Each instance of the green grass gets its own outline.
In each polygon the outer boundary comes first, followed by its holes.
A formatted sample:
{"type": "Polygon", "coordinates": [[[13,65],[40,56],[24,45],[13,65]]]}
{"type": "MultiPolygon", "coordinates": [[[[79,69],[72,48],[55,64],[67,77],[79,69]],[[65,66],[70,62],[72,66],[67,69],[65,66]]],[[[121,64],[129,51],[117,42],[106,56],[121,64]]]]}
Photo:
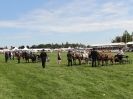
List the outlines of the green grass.
{"type": "MultiPolygon", "coordinates": [[[[44,70],[41,66],[41,63],[27,63],[23,62],[17,65],[17,61],[10,61],[7,63],[4,62],[4,58],[3,55],[0,55],[0,99],[133,99],[133,64],[115,65],[106,66],[93,68],[89,65],[83,65],[79,66],[67,67],[66,58],[66,53],[62,54],[63,59],[62,64],[58,65],[56,62],[56,53],[51,53],[53,54],[49,54],[50,58],[50,62],[49,62],[44,70]]],[[[131,57],[129,58],[133,59],[133,53],[126,53],[131,57]]]]}

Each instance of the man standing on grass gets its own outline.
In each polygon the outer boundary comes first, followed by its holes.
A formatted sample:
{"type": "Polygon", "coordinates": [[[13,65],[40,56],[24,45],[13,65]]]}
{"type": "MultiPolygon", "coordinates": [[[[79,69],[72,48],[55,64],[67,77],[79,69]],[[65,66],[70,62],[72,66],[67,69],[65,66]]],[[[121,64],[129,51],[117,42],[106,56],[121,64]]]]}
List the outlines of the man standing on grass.
{"type": "Polygon", "coordinates": [[[44,49],[43,49],[40,55],[42,63],[42,67],[45,68],[46,64],[47,54],[44,49]]]}
{"type": "Polygon", "coordinates": [[[58,51],[57,56],[57,63],[60,64],[61,64],[61,55],[60,51],[58,51]]]}
{"type": "Polygon", "coordinates": [[[21,54],[18,50],[17,55],[18,64],[19,62],[20,64],[21,54]]]}
{"type": "Polygon", "coordinates": [[[71,65],[72,67],[72,55],[71,51],[68,51],[67,55],[68,65],[69,67],[71,65]]]}
{"type": "Polygon", "coordinates": [[[7,52],[5,52],[5,62],[7,63],[9,57],[9,53],[7,52]]]}
{"type": "Polygon", "coordinates": [[[98,58],[98,53],[95,49],[94,47],[92,51],[91,50],[91,55],[90,55],[92,59],[92,67],[96,67],[96,63],[98,58]]]}
{"type": "Polygon", "coordinates": [[[122,58],[123,60],[124,53],[122,49],[123,48],[119,48],[119,51],[117,53],[118,58],[120,63],[122,63],[122,58]]]}

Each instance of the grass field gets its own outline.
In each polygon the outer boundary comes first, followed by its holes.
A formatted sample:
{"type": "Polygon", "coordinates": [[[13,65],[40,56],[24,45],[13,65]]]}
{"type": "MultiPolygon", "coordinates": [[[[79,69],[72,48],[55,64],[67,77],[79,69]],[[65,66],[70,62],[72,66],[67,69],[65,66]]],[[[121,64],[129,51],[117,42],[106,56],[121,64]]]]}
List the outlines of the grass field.
{"type": "MultiPolygon", "coordinates": [[[[79,66],[67,67],[66,58],[66,53],[62,54],[63,60],[61,65],[56,64],[56,53],[51,53],[53,54],[49,54],[50,58],[50,62],[49,62],[44,70],[41,66],[41,63],[25,63],[23,62],[17,65],[17,61],[10,61],[7,63],[4,62],[4,58],[3,55],[0,55],[0,99],[133,99],[133,64],[116,65],[104,66],[93,68],[89,65],[83,65],[79,66]]],[[[133,60],[133,53],[126,53],[130,56],[133,60]]]]}

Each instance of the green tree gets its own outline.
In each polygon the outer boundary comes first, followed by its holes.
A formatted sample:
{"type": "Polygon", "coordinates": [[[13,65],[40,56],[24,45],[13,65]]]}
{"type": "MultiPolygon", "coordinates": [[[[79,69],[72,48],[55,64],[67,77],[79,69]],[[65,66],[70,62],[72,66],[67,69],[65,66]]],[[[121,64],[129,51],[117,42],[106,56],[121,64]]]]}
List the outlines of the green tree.
{"type": "Polygon", "coordinates": [[[116,36],[115,39],[112,40],[113,43],[125,42],[126,43],[132,41],[133,37],[132,39],[133,35],[132,37],[133,33],[131,34],[127,32],[129,31],[125,30],[122,36],[116,36]]]}
{"type": "Polygon", "coordinates": [[[30,47],[27,45],[26,47],[29,49],[30,47]]]}
{"type": "Polygon", "coordinates": [[[20,46],[17,48],[21,49],[24,49],[24,45],[20,46]]]}
{"type": "Polygon", "coordinates": [[[132,36],[128,33],[127,29],[123,34],[122,38],[122,42],[126,42],[125,43],[132,41],[132,36]]]}
{"type": "Polygon", "coordinates": [[[116,38],[111,42],[116,43],[122,42],[122,37],[118,36],[116,36],[116,38]]]}

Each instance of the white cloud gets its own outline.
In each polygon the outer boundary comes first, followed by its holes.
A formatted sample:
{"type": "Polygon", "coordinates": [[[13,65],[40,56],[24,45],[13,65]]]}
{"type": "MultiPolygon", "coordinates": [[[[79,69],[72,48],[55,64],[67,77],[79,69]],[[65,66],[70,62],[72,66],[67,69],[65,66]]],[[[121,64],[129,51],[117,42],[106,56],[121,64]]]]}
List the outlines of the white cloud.
{"type": "Polygon", "coordinates": [[[3,28],[17,28],[24,29],[30,31],[34,31],[44,33],[54,32],[59,33],[68,33],[87,32],[92,32],[109,30],[114,29],[121,29],[133,30],[133,21],[132,14],[128,15],[128,13],[129,9],[133,6],[128,6],[124,4],[125,3],[120,1],[116,3],[117,2],[111,1],[100,4],[97,3],[97,0],[83,0],[85,1],[79,0],[73,0],[73,1],[69,3],[64,6],[59,7],[56,9],[48,10],[41,8],[43,9],[37,9],[27,14],[16,20],[6,21],[0,21],[0,27],[3,28]],[[130,20],[127,18],[130,17],[130,20]]]}
{"type": "Polygon", "coordinates": [[[33,34],[28,32],[27,34],[25,31],[25,35],[22,33],[19,32],[14,34],[8,34],[7,36],[7,33],[6,33],[1,34],[0,32],[0,39],[4,40],[2,39],[7,40],[18,40],[23,39],[24,40],[33,38],[30,36],[33,34]]]}

